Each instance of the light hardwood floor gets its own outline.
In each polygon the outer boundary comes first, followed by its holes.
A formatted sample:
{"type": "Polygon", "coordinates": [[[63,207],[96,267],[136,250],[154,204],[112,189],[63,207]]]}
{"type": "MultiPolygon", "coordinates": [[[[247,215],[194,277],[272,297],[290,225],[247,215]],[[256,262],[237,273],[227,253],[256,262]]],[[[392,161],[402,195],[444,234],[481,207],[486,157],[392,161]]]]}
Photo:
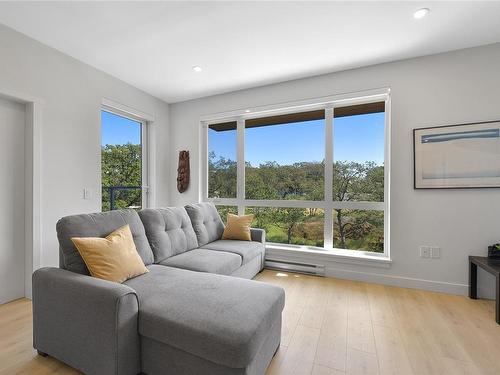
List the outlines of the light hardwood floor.
{"type": "MultiPolygon", "coordinates": [[[[286,305],[283,316],[282,344],[266,375],[339,375],[344,374],[445,375],[500,374],[500,327],[494,322],[494,307],[492,301],[470,300],[465,297],[349,281],[266,270],[257,276],[258,280],[282,286],[286,291],[286,305]]],[[[0,374],[80,374],[55,359],[38,357],[32,347],[31,304],[27,299],[22,299],[0,306],[0,374]]]]}

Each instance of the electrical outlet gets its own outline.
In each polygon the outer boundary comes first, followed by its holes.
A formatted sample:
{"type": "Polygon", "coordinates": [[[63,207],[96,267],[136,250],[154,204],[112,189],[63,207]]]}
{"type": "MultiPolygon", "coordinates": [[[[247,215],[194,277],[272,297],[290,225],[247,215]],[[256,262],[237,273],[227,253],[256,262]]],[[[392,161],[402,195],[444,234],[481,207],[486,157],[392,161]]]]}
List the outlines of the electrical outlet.
{"type": "Polygon", "coordinates": [[[83,191],[83,199],[88,200],[92,199],[92,190],[88,188],[84,188],[83,191]]]}
{"type": "Polygon", "coordinates": [[[435,246],[431,246],[433,247],[430,247],[430,257],[436,259],[441,257],[441,251],[440,247],[435,246]]]}
{"type": "Polygon", "coordinates": [[[430,247],[428,246],[420,246],[419,251],[420,249],[420,257],[423,258],[430,258],[430,247]]]}

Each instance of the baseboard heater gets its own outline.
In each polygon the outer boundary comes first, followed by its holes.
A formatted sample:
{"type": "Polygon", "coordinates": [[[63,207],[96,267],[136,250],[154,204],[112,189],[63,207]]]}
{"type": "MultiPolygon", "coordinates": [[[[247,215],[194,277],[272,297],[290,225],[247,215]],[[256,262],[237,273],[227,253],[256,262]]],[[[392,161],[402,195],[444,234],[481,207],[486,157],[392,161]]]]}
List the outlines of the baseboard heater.
{"type": "Polygon", "coordinates": [[[319,265],[303,263],[272,259],[266,259],[265,263],[265,267],[269,269],[281,270],[286,271],[315,275],[320,276],[324,276],[325,272],[325,265],[319,265]]]}

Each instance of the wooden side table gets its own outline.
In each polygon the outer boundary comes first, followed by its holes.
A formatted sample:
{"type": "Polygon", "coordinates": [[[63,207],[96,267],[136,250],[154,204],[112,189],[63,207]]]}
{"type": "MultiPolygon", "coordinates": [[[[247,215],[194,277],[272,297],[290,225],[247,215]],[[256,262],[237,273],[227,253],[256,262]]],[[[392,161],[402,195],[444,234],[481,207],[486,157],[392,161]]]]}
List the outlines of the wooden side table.
{"type": "Polygon", "coordinates": [[[469,256],[469,297],[472,299],[477,299],[477,268],[478,266],[487,272],[495,276],[496,280],[496,322],[500,325],[500,260],[490,259],[486,257],[476,256],[469,256]]]}

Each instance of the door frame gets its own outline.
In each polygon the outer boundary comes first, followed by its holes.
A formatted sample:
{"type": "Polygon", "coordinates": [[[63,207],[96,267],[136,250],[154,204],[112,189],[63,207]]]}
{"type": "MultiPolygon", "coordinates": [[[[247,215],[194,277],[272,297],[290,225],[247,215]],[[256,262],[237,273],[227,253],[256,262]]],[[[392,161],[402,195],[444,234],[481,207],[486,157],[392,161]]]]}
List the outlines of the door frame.
{"type": "Polygon", "coordinates": [[[0,92],[0,97],[9,100],[24,104],[25,108],[25,187],[25,260],[24,269],[25,273],[24,284],[24,294],[26,298],[32,299],[32,273],[41,266],[42,241],[41,230],[41,134],[42,119],[41,114],[43,105],[43,101],[38,98],[18,92],[2,89],[0,92]]]}

